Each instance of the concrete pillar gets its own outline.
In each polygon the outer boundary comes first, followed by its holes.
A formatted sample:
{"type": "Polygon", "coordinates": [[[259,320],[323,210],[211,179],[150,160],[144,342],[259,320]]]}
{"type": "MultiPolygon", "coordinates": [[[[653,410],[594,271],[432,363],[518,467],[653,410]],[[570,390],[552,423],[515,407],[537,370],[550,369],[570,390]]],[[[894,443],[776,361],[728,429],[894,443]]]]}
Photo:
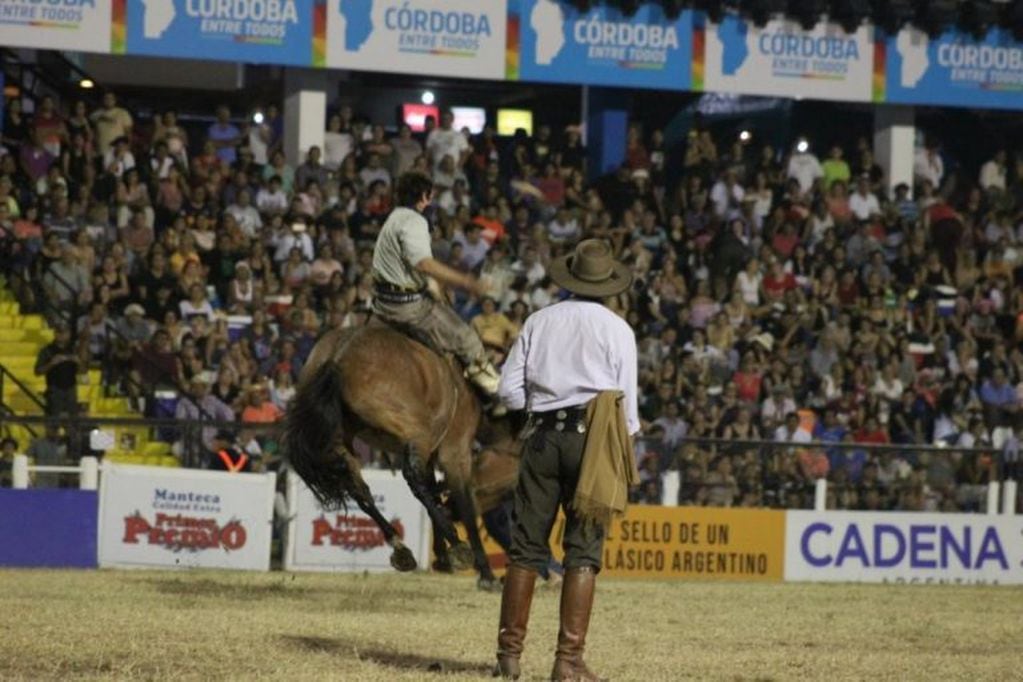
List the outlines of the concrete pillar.
{"type": "Polygon", "coordinates": [[[880,105],[875,107],[874,128],[874,146],[876,161],[884,171],[888,191],[891,196],[895,186],[901,183],[913,186],[913,165],[915,149],[915,110],[912,106],[880,105]]]}
{"type": "Polygon", "coordinates": [[[297,166],[304,162],[306,153],[311,146],[319,146],[322,151],[326,121],[327,95],[327,72],[322,70],[287,68],[285,72],[284,85],[285,93],[283,114],[284,118],[284,152],[289,163],[297,166]]]}

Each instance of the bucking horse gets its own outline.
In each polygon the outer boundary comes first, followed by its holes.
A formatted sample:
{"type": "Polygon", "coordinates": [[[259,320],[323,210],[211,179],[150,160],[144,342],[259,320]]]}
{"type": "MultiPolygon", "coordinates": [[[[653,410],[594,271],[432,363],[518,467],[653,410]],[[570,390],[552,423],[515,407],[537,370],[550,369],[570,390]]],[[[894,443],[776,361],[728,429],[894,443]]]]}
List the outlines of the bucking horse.
{"type": "Polygon", "coordinates": [[[363,327],[329,331],[316,343],[302,371],[296,392],[286,412],[282,442],[284,455],[321,504],[328,509],[343,508],[350,499],[378,525],[392,550],[390,564],[399,571],[415,570],[416,560],[389,521],[381,514],[361,473],[360,461],[353,453],[353,441],[357,438],[386,453],[393,468],[400,469],[414,496],[424,505],[433,524],[435,553],[442,562],[449,558],[454,569],[476,566],[481,589],[494,589],[497,583],[491,570],[476,526],[477,508],[473,486],[473,450],[478,432],[487,431],[488,448],[514,450],[511,426],[491,423],[482,431],[483,413],[480,402],[453,359],[445,358],[389,326],[373,323],[363,327]],[[450,517],[441,504],[434,469],[442,471],[455,515],[466,527],[470,545],[460,541],[450,517]]]}

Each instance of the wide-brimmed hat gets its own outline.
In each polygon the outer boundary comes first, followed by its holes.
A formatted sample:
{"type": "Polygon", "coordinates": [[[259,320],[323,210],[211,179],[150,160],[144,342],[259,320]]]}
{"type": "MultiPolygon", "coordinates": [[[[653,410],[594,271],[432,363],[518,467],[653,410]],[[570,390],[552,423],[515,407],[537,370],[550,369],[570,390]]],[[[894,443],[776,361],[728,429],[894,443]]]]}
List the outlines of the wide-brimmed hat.
{"type": "Polygon", "coordinates": [[[573,293],[587,297],[606,297],[613,296],[627,289],[632,284],[632,274],[628,266],[615,260],[610,247],[605,241],[597,239],[588,239],[580,242],[573,253],[555,260],[549,266],[549,276],[561,287],[573,293]]]}

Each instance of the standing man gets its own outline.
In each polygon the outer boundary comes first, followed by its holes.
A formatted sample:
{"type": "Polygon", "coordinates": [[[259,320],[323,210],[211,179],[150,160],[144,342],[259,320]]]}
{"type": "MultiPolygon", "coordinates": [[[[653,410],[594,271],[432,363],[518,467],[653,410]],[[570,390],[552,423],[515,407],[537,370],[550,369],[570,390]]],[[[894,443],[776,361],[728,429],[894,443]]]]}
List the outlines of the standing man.
{"type": "Polygon", "coordinates": [[[552,680],[598,680],[582,660],[593,600],[595,576],[600,571],[606,523],[612,513],[623,511],[627,487],[636,477],[631,437],[640,430],[637,403],[637,354],[634,334],[626,322],[601,303],[629,288],[632,278],[628,267],[615,261],[606,241],[591,239],[580,242],[574,253],[552,262],[549,275],[556,283],[573,294],[573,298],[548,307],[528,317],[502,371],[499,395],[510,410],[527,409],[529,418],[515,495],[511,545],[501,605],[496,674],[516,680],[521,674],[519,665],[536,577],[548,565],[549,538],[560,504],[566,516],[563,544],[565,570],[560,607],[560,625],[552,680]],[[610,498],[594,493],[596,488],[619,493],[610,498]]]}
{"type": "Polygon", "coordinates": [[[54,416],[74,417],[78,412],[77,387],[77,376],[80,359],[72,344],[71,329],[64,323],[56,323],[54,330],[54,341],[41,349],[37,358],[34,370],[37,376],[45,376],[46,384],[45,398],[47,415],[54,416]]]}
{"type": "Polygon", "coordinates": [[[396,195],[398,206],[390,213],[379,234],[373,256],[374,297],[373,306],[376,313],[414,338],[441,352],[452,352],[463,365],[468,379],[490,398],[496,397],[500,376],[487,357],[482,342],[474,330],[457,315],[450,305],[434,300],[427,291],[427,277],[432,277],[443,285],[461,288],[476,294],[485,294],[485,287],[472,275],[462,273],[433,258],[429,225],[422,213],[432,201],[433,183],[427,176],[416,173],[406,173],[398,182],[396,195]]]}

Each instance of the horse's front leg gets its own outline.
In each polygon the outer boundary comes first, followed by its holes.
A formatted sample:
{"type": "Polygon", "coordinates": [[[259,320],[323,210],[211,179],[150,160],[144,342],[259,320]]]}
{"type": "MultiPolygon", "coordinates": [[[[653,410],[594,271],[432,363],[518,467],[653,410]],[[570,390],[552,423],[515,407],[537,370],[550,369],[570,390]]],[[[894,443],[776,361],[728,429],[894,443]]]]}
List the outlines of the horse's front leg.
{"type": "Polygon", "coordinates": [[[449,545],[452,568],[459,570],[472,566],[472,553],[469,546],[459,540],[453,524],[439,504],[433,492],[435,486],[431,484],[430,475],[422,459],[418,456],[415,447],[411,444],[407,444],[402,465],[402,473],[415,497],[424,505],[431,520],[435,531],[449,545]]]}
{"type": "MultiPolygon", "coordinates": [[[[386,541],[393,549],[390,559],[391,566],[401,572],[411,571],[417,569],[417,563],[412,552],[402,541],[397,531],[393,526],[383,515],[375,505],[371,492],[358,470],[352,467],[352,482],[347,491],[348,495],[355,501],[361,510],[372,518],[384,535],[386,541]]],[[[352,456],[347,453],[342,453],[346,458],[352,456]]]]}

